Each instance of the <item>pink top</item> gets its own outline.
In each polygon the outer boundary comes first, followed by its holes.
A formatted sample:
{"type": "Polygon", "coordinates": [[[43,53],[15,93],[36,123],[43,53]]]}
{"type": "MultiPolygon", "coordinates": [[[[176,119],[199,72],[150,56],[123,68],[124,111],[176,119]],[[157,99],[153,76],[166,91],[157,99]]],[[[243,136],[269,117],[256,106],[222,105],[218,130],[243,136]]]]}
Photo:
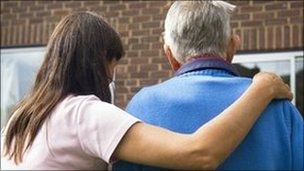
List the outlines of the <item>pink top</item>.
{"type": "MultiPolygon", "coordinates": [[[[94,169],[105,170],[113,152],[124,135],[131,126],[140,120],[130,115],[117,107],[111,104],[100,101],[95,95],[79,96],[74,96],[70,95],[58,104],[50,116],[42,126],[31,147],[24,154],[22,163],[15,165],[13,161],[9,160],[1,155],[1,169],[27,169],[31,170],[36,169],[40,170],[55,169],[67,169],[76,170],[74,169],[90,170],[94,169]]],[[[3,153],[3,135],[1,138],[1,150],[3,153]]]]}

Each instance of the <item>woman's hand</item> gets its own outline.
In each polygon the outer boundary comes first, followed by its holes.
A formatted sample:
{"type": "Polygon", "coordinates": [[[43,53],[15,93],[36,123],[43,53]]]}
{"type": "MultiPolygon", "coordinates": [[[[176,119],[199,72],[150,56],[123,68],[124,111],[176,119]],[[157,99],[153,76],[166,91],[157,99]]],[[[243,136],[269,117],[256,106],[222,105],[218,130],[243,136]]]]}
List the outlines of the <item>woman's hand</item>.
{"type": "Polygon", "coordinates": [[[281,77],[273,73],[263,72],[259,72],[261,73],[256,74],[253,79],[253,86],[256,86],[260,88],[261,90],[259,91],[263,92],[270,93],[270,97],[271,99],[275,98],[280,99],[287,99],[291,100],[293,99],[293,95],[288,85],[284,83],[281,77]]]}

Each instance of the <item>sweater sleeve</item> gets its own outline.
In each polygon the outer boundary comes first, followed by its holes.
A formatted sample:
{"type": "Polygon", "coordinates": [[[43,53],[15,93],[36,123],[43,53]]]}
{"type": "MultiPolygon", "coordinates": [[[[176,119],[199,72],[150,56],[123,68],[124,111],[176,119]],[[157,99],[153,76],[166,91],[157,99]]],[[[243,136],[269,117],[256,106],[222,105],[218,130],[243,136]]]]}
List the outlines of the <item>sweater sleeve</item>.
{"type": "Polygon", "coordinates": [[[303,123],[303,119],[301,115],[294,105],[293,106],[289,101],[288,104],[286,102],[284,108],[285,111],[283,112],[289,113],[290,119],[290,125],[291,129],[290,136],[292,159],[292,170],[304,170],[303,162],[304,160],[303,156],[304,149],[303,145],[304,145],[303,137],[304,133],[303,128],[304,124],[303,123]]]}

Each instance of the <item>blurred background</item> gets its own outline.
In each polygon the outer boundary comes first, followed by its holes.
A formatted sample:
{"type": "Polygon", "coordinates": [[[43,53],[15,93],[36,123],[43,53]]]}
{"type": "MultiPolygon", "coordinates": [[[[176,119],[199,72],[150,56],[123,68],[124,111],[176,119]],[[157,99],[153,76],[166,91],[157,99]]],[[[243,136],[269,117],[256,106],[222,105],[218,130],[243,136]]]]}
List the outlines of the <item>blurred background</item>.
{"type": "MultiPolygon", "coordinates": [[[[9,111],[26,93],[32,85],[37,70],[41,64],[48,39],[54,28],[63,16],[76,11],[94,11],[103,16],[121,35],[127,55],[121,60],[116,70],[116,80],[115,103],[118,107],[124,108],[133,95],[143,87],[155,84],[166,80],[173,74],[163,53],[163,40],[162,35],[165,16],[169,7],[170,1],[5,1],[1,0],[1,128],[6,122],[10,115],[9,111]]],[[[285,82],[289,84],[296,98],[292,101],[303,115],[303,14],[303,1],[228,1],[238,6],[231,20],[232,30],[242,38],[242,45],[235,57],[234,63],[242,74],[247,77],[251,77],[259,71],[269,71],[274,72],[282,76],[285,82]]]]}

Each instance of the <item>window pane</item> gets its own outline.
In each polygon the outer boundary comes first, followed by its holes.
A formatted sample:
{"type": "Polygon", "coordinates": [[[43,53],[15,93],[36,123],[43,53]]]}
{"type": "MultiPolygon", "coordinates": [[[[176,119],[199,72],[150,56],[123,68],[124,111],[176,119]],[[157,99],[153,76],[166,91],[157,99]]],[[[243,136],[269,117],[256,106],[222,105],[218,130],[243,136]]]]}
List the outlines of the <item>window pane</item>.
{"type": "Polygon", "coordinates": [[[7,50],[1,50],[1,128],[3,127],[9,118],[12,107],[21,99],[22,99],[31,87],[32,86],[38,69],[41,64],[43,57],[43,51],[42,47],[39,51],[16,49],[15,51],[11,49],[7,50]]]}
{"type": "Polygon", "coordinates": [[[283,78],[284,82],[290,85],[290,61],[288,60],[284,61],[279,61],[261,62],[251,62],[234,64],[242,76],[251,78],[257,73],[261,71],[273,72],[279,75],[283,78]]]}
{"type": "Polygon", "coordinates": [[[295,62],[296,66],[295,65],[296,73],[296,105],[298,109],[301,113],[304,118],[303,100],[303,96],[304,92],[303,91],[304,89],[303,84],[304,80],[303,75],[303,56],[301,57],[297,57],[295,62]]]}

